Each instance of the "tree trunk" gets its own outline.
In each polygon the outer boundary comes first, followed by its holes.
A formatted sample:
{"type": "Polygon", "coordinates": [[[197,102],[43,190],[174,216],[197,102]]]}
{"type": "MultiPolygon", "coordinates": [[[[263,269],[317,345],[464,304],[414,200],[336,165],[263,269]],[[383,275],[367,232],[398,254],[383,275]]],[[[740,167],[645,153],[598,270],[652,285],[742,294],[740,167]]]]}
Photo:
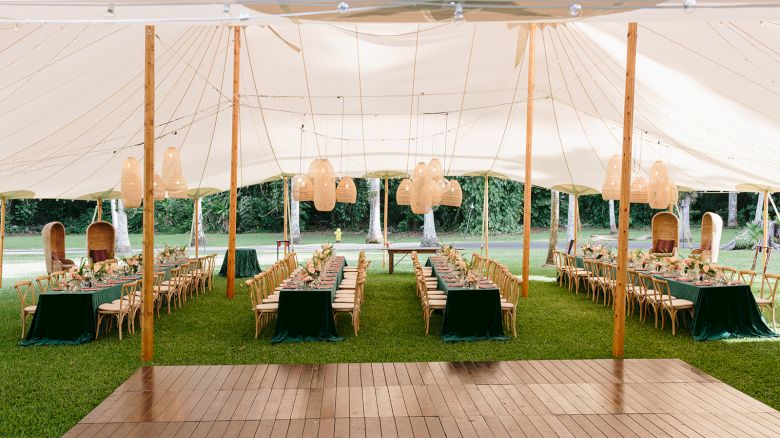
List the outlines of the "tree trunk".
{"type": "Polygon", "coordinates": [[[617,229],[615,214],[615,204],[614,200],[610,200],[608,201],[609,205],[609,218],[610,234],[616,234],[618,230],[617,229]]]}
{"type": "Polygon", "coordinates": [[[737,202],[738,196],[737,192],[729,192],[728,203],[728,210],[727,227],[738,227],[737,218],[737,202]]]}
{"type": "Polygon", "coordinates": [[[573,194],[569,194],[568,197],[567,225],[567,249],[569,242],[574,241],[575,213],[575,198],[573,194]]]}
{"type": "Polygon", "coordinates": [[[380,179],[376,178],[371,178],[367,180],[369,185],[368,200],[370,207],[369,229],[366,238],[366,243],[382,243],[383,241],[380,217],[380,179]]]}
{"type": "Polygon", "coordinates": [[[111,207],[112,223],[116,231],[115,244],[115,249],[116,253],[126,255],[132,252],[132,248],[129,239],[127,221],[127,217],[121,200],[113,199],[110,203],[111,207]]]}
{"type": "Polygon", "coordinates": [[[438,246],[438,239],[436,234],[434,216],[432,209],[430,212],[424,215],[424,219],[423,236],[421,243],[421,247],[431,247],[438,246]]]}
{"type": "Polygon", "coordinates": [[[690,219],[690,209],[692,197],[690,192],[686,192],[682,198],[680,204],[680,231],[679,235],[681,247],[683,242],[687,242],[690,249],[691,238],[690,219]]]}
{"type": "MultiPolygon", "coordinates": [[[[294,200],[292,196],[290,196],[290,219],[290,234],[289,238],[292,244],[296,244],[300,243],[301,239],[300,220],[300,205],[298,201],[294,200]]],[[[292,186],[292,177],[289,182],[292,186]]]]}
{"type": "Polygon", "coordinates": [[[759,224],[763,222],[763,211],[764,193],[759,191],[758,198],[755,213],[753,222],[757,224],[759,224]]]}
{"type": "MultiPolygon", "coordinates": [[[[203,226],[203,219],[202,198],[199,197],[197,200],[198,205],[197,206],[198,214],[197,221],[198,227],[197,231],[198,235],[198,245],[201,250],[205,250],[206,242],[205,234],[203,226]]],[[[193,247],[195,246],[195,221],[194,210],[193,213],[193,218],[191,227],[190,238],[190,246],[193,247]]]]}
{"type": "Polygon", "coordinates": [[[550,235],[547,256],[545,265],[554,265],[553,251],[557,248],[559,227],[559,209],[560,197],[558,192],[554,190],[551,190],[551,205],[550,228],[550,235]]]}

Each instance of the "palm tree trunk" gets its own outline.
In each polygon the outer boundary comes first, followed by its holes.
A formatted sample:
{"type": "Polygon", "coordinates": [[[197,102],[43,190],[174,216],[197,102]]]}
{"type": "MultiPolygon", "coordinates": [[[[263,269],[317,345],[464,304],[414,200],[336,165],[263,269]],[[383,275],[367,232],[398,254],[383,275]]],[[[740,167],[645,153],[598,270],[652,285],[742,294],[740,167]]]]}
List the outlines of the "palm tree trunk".
{"type": "Polygon", "coordinates": [[[763,211],[764,193],[759,191],[758,198],[755,213],[753,222],[756,223],[762,223],[763,221],[763,211]]]}
{"type": "Polygon", "coordinates": [[[121,200],[113,199],[110,203],[111,207],[112,223],[116,231],[115,248],[116,253],[121,254],[129,254],[132,250],[129,237],[127,222],[127,217],[121,200]]]}
{"type": "Polygon", "coordinates": [[[690,217],[690,209],[692,197],[690,192],[686,192],[682,198],[680,204],[680,216],[681,214],[680,223],[680,244],[687,242],[690,249],[691,238],[690,217]]]}
{"type": "MultiPolygon", "coordinates": [[[[197,200],[197,206],[198,214],[197,221],[198,245],[201,249],[205,249],[206,245],[206,240],[203,225],[203,219],[202,198],[199,197],[197,200]]],[[[193,219],[191,227],[190,238],[190,246],[194,247],[195,243],[195,222],[194,211],[193,214],[193,219]]]]}
{"type": "MultiPolygon", "coordinates": [[[[290,196],[290,234],[289,238],[293,244],[297,244],[301,241],[300,218],[300,205],[298,201],[294,200],[292,196],[290,196]]],[[[292,186],[292,179],[290,179],[290,183],[292,186]]]]}
{"type": "Polygon", "coordinates": [[[567,225],[567,249],[570,242],[574,240],[575,214],[575,197],[573,194],[569,194],[568,197],[567,225]]]}
{"type": "Polygon", "coordinates": [[[610,234],[616,234],[618,230],[617,229],[615,213],[615,204],[614,200],[610,200],[608,201],[609,205],[609,218],[610,234]]]}
{"type": "Polygon", "coordinates": [[[560,197],[558,192],[554,190],[551,190],[551,205],[550,228],[550,235],[547,256],[545,265],[554,265],[553,251],[557,248],[559,227],[559,211],[560,197]]]}
{"type": "Polygon", "coordinates": [[[434,217],[433,210],[432,210],[424,215],[423,237],[421,242],[421,246],[425,247],[429,247],[438,246],[438,239],[436,234],[434,217]]]}
{"type": "Polygon", "coordinates": [[[728,203],[728,210],[727,227],[738,227],[737,218],[737,204],[738,196],[737,192],[729,192],[728,203]]]}
{"type": "Polygon", "coordinates": [[[380,179],[376,178],[371,178],[367,180],[369,185],[368,200],[370,207],[369,227],[366,239],[366,243],[382,243],[383,241],[381,224],[380,219],[380,179]]]}

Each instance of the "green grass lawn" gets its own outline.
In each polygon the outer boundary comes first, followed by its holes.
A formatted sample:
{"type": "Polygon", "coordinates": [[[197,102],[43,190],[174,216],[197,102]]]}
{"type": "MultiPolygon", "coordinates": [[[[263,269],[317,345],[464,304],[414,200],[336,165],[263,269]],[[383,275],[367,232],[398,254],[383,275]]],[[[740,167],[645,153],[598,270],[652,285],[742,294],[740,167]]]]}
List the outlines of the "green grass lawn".
{"type": "MultiPolygon", "coordinates": [[[[518,338],[504,342],[445,343],[439,338],[442,316],[433,316],[431,336],[425,337],[419,303],[415,295],[413,277],[409,271],[388,275],[375,265],[368,278],[361,331],[358,337],[351,336],[351,324],[346,318],[339,321],[339,330],[345,337],[344,342],[269,345],[272,327],[267,328],[259,340],[254,339],[254,320],[246,290],[241,287],[232,301],[225,298],[224,280],[217,277],[213,291],[169,315],[165,315],[155,323],[155,365],[428,361],[594,358],[609,358],[611,353],[612,310],[559,288],[556,283],[532,282],[529,297],[519,303],[518,338]]],[[[7,287],[0,293],[0,395],[0,436],[57,436],[65,432],[98,404],[139,367],[140,334],[130,335],[120,342],[115,333],[81,346],[17,347],[19,332],[18,300],[7,287]]],[[[776,408],[780,408],[780,385],[776,385],[780,341],[694,342],[684,328],[673,338],[669,330],[655,330],[652,324],[641,325],[634,316],[627,320],[626,357],[659,358],[680,358],[727,383],[776,408]]]]}

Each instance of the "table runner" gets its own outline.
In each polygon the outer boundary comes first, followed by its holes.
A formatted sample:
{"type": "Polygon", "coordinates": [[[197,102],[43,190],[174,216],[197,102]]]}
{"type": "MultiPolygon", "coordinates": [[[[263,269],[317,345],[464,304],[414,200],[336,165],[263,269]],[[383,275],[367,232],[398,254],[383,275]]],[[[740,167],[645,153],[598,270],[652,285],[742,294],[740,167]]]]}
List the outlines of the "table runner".
{"type": "Polygon", "coordinates": [[[281,289],[279,299],[278,312],[272,343],[315,341],[340,341],[344,339],[338,335],[333,317],[332,303],[339,285],[342,281],[346,260],[342,257],[342,263],[333,286],[328,289],[281,289]]]}
{"type": "Polygon", "coordinates": [[[498,288],[475,289],[450,287],[447,284],[437,272],[433,261],[429,257],[425,265],[432,267],[433,276],[437,277],[439,290],[444,291],[447,296],[447,302],[444,314],[444,320],[442,328],[442,339],[447,342],[485,340],[504,340],[509,339],[504,335],[503,328],[501,310],[500,292],[498,288]]]}
{"type": "MultiPolygon", "coordinates": [[[[257,257],[256,249],[248,248],[238,248],[236,251],[236,259],[235,276],[238,278],[245,278],[252,277],[262,272],[257,257]]],[[[227,275],[227,256],[228,252],[226,250],[219,274],[219,276],[224,277],[227,275]]]]}
{"type": "MultiPolygon", "coordinates": [[[[701,286],[657,276],[667,281],[672,295],[676,297],[694,302],[694,312],[691,327],[693,339],[699,341],[746,337],[772,337],[779,336],[770,329],[759,310],[749,285],[725,285],[701,286]]],[[[584,267],[583,259],[577,256],[577,267],[584,267]]],[[[687,314],[686,311],[678,314],[687,314]]]]}
{"type": "MultiPolygon", "coordinates": [[[[39,295],[37,308],[32,320],[30,328],[25,339],[18,343],[22,346],[41,345],[80,344],[91,342],[94,338],[97,320],[97,309],[100,305],[120,298],[123,284],[118,284],[96,291],[79,291],[75,292],[59,291],[50,291],[39,295]]],[[[169,279],[170,271],[174,266],[163,267],[165,278],[169,279]]]]}

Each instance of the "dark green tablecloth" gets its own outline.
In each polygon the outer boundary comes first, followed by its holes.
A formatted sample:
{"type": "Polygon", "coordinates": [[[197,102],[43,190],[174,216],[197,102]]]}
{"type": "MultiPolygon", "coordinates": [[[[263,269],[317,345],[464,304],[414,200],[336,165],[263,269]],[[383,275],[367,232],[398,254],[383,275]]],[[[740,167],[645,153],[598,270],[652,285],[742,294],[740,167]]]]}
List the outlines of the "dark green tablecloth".
{"type": "MultiPolygon", "coordinates": [[[[777,336],[768,326],[757,306],[754,295],[748,285],[736,285],[696,286],[695,284],[667,279],[671,294],[675,297],[695,302],[691,331],[693,338],[698,341],[746,337],[772,337],[777,336]]],[[[582,260],[579,256],[577,260],[578,267],[585,267],[582,260]]],[[[686,311],[679,314],[685,315],[686,311]]]]}
{"type": "Polygon", "coordinates": [[[272,343],[313,341],[340,341],[344,339],[337,334],[333,316],[332,303],[339,285],[343,278],[343,269],[346,264],[344,260],[332,289],[306,289],[302,290],[284,289],[280,291],[278,311],[274,334],[271,340],[272,343]]]}
{"type": "MultiPolygon", "coordinates": [[[[246,278],[251,277],[261,272],[260,266],[258,262],[257,254],[255,249],[247,248],[238,248],[236,251],[236,261],[235,276],[238,278],[246,278]]],[[[219,276],[225,277],[227,274],[227,251],[226,251],[219,274],[219,276]]]]}
{"type": "MultiPolygon", "coordinates": [[[[32,320],[27,336],[19,344],[23,346],[38,345],[78,344],[90,342],[94,337],[97,320],[97,308],[102,304],[118,299],[121,295],[122,285],[118,284],[98,291],[61,292],[51,291],[40,295],[38,301],[37,308],[32,320]]],[[[173,266],[164,268],[167,279],[173,266]]]]}
{"type": "Polygon", "coordinates": [[[433,275],[438,278],[438,288],[446,293],[447,299],[442,330],[442,340],[448,341],[501,340],[506,340],[503,330],[500,295],[499,288],[481,289],[457,288],[449,288],[446,283],[438,274],[435,267],[429,258],[425,265],[433,267],[433,275]]]}

